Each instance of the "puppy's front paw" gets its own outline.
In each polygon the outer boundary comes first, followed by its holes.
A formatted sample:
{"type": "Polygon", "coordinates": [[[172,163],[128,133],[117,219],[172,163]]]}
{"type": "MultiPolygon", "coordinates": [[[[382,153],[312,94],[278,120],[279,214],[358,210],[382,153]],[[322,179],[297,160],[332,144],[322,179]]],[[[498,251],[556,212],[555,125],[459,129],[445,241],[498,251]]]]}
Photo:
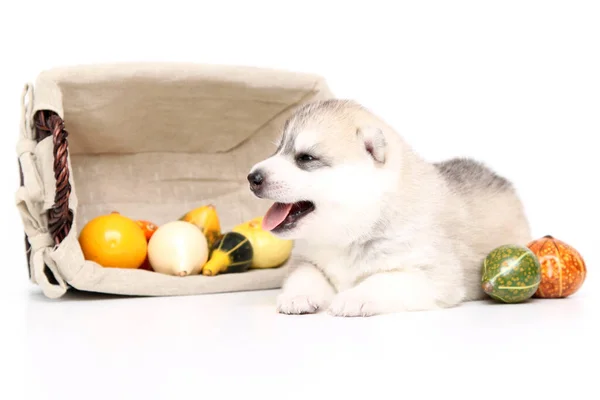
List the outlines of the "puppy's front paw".
{"type": "Polygon", "coordinates": [[[316,312],[325,307],[326,305],[324,300],[317,297],[304,295],[294,295],[283,293],[277,297],[277,312],[284,314],[292,314],[296,315],[303,314],[311,314],[316,312]]]}
{"type": "Polygon", "coordinates": [[[334,316],[353,317],[365,317],[377,314],[375,305],[370,298],[366,294],[359,290],[353,289],[340,293],[336,296],[335,296],[328,310],[329,314],[334,316]]]}

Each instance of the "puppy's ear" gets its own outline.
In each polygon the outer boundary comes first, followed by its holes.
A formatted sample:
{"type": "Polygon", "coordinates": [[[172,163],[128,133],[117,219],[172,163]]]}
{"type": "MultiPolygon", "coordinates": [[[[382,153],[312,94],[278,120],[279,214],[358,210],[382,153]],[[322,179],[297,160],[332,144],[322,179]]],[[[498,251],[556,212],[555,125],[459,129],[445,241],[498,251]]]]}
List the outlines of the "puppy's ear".
{"type": "Polygon", "coordinates": [[[385,156],[387,144],[383,133],[381,129],[374,127],[362,127],[357,129],[357,134],[358,138],[363,141],[365,149],[377,163],[385,164],[385,156]]]}

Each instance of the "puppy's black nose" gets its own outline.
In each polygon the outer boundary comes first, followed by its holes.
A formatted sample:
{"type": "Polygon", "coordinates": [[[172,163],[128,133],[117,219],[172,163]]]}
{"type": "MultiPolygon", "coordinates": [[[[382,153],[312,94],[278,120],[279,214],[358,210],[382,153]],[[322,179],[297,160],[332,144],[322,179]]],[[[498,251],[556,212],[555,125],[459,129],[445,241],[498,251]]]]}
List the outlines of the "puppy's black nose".
{"type": "Polygon", "coordinates": [[[247,178],[248,180],[252,189],[255,190],[259,188],[261,188],[260,187],[264,181],[264,177],[260,170],[248,174],[247,178]]]}

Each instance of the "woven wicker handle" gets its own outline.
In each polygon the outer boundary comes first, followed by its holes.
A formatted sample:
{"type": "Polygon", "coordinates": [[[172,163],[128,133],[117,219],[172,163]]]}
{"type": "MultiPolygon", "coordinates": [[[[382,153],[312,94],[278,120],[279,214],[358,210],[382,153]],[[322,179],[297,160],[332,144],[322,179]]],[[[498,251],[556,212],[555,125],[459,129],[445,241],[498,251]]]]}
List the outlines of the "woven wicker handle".
{"type": "Polygon", "coordinates": [[[68,163],[68,133],[65,129],[64,122],[56,113],[46,110],[37,112],[35,118],[36,138],[38,142],[52,134],[54,146],[53,150],[54,160],[53,169],[56,182],[56,189],[54,203],[48,214],[49,230],[57,246],[67,236],[72,226],[73,218],[73,213],[69,208],[69,198],[71,191],[71,186],[69,181],[70,173],[68,163]]]}

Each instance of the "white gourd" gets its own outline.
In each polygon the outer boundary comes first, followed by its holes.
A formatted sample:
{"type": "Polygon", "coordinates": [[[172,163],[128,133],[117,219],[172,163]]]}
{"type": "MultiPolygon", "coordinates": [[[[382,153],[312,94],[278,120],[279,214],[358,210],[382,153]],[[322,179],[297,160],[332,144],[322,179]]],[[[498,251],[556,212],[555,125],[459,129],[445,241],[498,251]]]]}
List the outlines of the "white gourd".
{"type": "Polygon", "coordinates": [[[199,273],[206,262],[208,257],[208,247],[206,238],[200,229],[188,222],[180,221],[173,221],[163,225],[158,228],[151,238],[148,244],[148,257],[154,271],[165,274],[179,276],[195,275],[199,273]]]}

